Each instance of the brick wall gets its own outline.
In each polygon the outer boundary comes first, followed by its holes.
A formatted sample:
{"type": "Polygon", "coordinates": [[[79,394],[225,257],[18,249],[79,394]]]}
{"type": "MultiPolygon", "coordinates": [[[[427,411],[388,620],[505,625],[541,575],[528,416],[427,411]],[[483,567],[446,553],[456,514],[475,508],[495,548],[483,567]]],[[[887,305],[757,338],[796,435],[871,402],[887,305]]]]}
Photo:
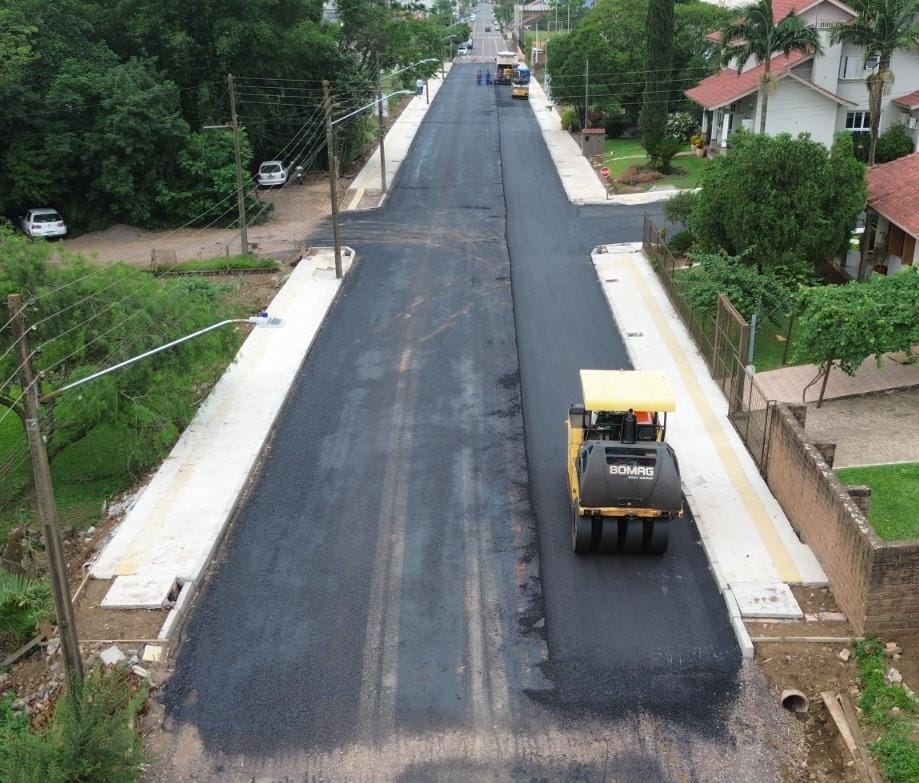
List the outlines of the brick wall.
{"type": "Polygon", "coordinates": [[[801,537],[812,548],[826,572],[835,597],[858,633],[886,634],[919,629],[919,541],[885,542],[878,538],[856,502],[838,480],[813,443],[809,441],[799,420],[787,405],[776,403],[769,438],[766,466],[767,483],[801,537]]]}

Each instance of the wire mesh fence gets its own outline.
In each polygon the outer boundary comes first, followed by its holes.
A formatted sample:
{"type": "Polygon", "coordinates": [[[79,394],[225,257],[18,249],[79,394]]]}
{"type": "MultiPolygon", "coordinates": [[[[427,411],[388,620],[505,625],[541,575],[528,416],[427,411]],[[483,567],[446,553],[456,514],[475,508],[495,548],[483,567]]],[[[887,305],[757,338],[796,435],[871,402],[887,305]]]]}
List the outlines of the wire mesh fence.
{"type": "Polygon", "coordinates": [[[724,294],[719,294],[715,314],[693,307],[683,294],[680,277],[688,267],[671,253],[666,244],[666,232],[656,227],[650,216],[645,214],[643,230],[643,248],[670,300],[703,356],[711,375],[726,397],[729,407],[729,417],[757,464],[761,472],[765,472],[773,405],[756,382],[754,374],[747,369],[747,359],[750,335],[750,325],[724,294]]]}

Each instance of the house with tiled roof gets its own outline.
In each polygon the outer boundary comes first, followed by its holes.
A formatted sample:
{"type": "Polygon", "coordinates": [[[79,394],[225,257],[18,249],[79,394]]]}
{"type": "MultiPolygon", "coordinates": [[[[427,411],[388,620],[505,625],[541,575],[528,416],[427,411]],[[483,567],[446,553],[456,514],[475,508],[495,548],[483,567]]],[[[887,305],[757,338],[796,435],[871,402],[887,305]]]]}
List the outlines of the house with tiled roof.
{"type": "Polygon", "coordinates": [[[919,265],[919,250],[917,240],[919,236],[919,152],[873,167],[868,171],[868,207],[878,213],[878,218],[874,246],[886,248],[881,271],[892,273],[904,265],[919,265]]]}
{"type": "MultiPolygon", "coordinates": [[[[795,135],[805,132],[828,147],[837,131],[868,131],[869,113],[866,79],[876,64],[869,60],[866,64],[863,48],[844,43],[830,44],[830,31],[835,25],[855,19],[857,12],[840,0],[772,0],[775,23],[792,13],[819,32],[823,50],[821,54],[792,53],[789,57],[778,55],[771,61],[775,89],[769,94],[766,116],[766,132],[773,135],[785,132],[795,135]]],[[[703,108],[703,135],[710,150],[726,149],[730,133],[739,128],[759,130],[761,109],[757,82],[765,67],[752,59],[741,68],[727,67],[684,93],[703,108]]],[[[902,123],[909,129],[915,148],[919,150],[919,49],[894,52],[891,67],[896,79],[891,92],[882,99],[881,133],[893,123],[902,123]]],[[[711,34],[710,39],[718,40],[717,34],[711,34]]]]}

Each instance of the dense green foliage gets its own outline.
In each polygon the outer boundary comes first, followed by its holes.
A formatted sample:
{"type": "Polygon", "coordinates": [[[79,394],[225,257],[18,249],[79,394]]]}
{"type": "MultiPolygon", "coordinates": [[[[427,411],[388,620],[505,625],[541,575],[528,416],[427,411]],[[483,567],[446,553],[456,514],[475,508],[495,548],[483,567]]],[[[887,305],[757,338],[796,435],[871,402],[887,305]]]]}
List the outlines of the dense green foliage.
{"type": "MultiPolygon", "coordinates": [[[[446,20],[419,18],[412,10],[381,0],[340,0],[340,24],[323,22],[321,0],[248,0],[244,2],[161,0],[64,0],[52,3],[35,0],[8,0],[0,12],[0,100],[5,108],[0,121],[0,212],[14,219],[30,207],[48,205],[62,210],[72,232],[120,221],[148,227],[187,223],[230,225],[235,219],[233,157],[227,133],[203,128],[229,122],[226,74],[236,74],[239,118],[244,130],[244,166],[250,179],[259,161],[281,157],[292,164],[324,165],[324,133],[316,120],[321,98],[320,79],[330,79],[338,111],[369,102],[378,66],[386,70],[442,55],[446,20]]],[[[339,156],[344,164],[361,152],[366,117],[338,125],[339,156]]],[[[403,78],[414,81],[419,72],[408,72],[403,78]]]]}
{"type": "Polygon", "coordinates": [[[738,132],[733,135],[731,154],[715,158],[702,176],[700,193],[689,219],[689,226],[701,250],[713,252],[722,250],[731,256],[743,255],[761,271],[770,270],[776,275],[790,281],[808,278],[816,266],[846,251],[849,239],[866,199],[864,168],[853,156],[851,140],[844,134],[838,134],[829,156],[825,147],[804,134],[795,139],[786,134],[773,137],[738,132]]]}
{"type": "Polygon", "coordinates": [[[696,205],[699,199],[698,193],[689,190],[676,193],[664,202],[662,208],[663,213],[668,221],[682,225],[686,225],[692,212],[696,205]]]}
{"type": "Polygon", "coordinates": [[[106,672],[97,667],[88,673],[81,687],[64,693],[57,703],[51,724],[38,731],[24,729],[20,726],[0,734],[0,779],[7,783],[135,783],[139,780],[144,760],[142,741],[136,723],[146,697],[146,689],[137,689],[123,670],[116,669],[106,672]]]}
{"type": "Polygon", "coordinates": [[[889,783],[913,783],[919,779],[919,742],[911,736],[912,723],[919,714],[919,704],[902,684],[887,683],[886,675],[889,663],[878,638],[869,638],[855,644],[855,660],[858,667],[861,695],[859,702],[862,718],[869,726],[882,728],[882,735],[870,745],[871,752],[879,759],[889,783]]]}
{"type": "Polygon", "coordinates": [[[885,163],[910,154],[914,151],[912,138],[904,125],[900,124],[893,124],[878,139],[875,159],[877,163],[885,163]]]}
{"type": "Polygon", "coordinates": [[[885,353],[909,350],[910,345],[919,341],[919,273],[919,269],[909,266],[892,275],[873,275],[866,283],[813,287],[803,290],[800,295],[801,316],[796,327],[796,352],[799,358],[826,367],[828,362],[834,360],[843,371],[851,375],[867,357],[874,356],[879,359],[885,353]]]}
{"type": "MultiPolygon", "coordinates": [[[[49,264],[50,248],[46,243],[34,243],[15,235],[0,235],[0,321],[9,319],[6,296],[13,291],[32,303],[27,314],[34,327],[30,335],[45,394],[65,384],[229,316],[220,287],[199,278],[157,280],[151,275],[120,264],[93,268],[77,257],[60,263],[49,264]]],[[[239,345],[237,332],[227,327],[83,386],[78,393],[66,393],[44,405],[51,460],[66,447],[82,439],[102,423],[112,428],[112,435],[131,445],[136,466],[145,466],[174,441],[195,411],[203,385],[211,381],[216,367],[221,368],[239,345]]],[[[0,331],[0,376],[6,384],[0,388],[0,405],[22,414],[16,369],[19,362],[11,328],[0,331]]]]}
{"type": "Polygon", "coordinates": [[[645,81],[638,126],[643,145],[652,158],[656,157],[656,150],[667,135],[667,121],[673,52],[674,0],[648,0],[646,27],[645,81]]]}
{"type": "MultiPolygon", "coordinates": [[[[599,0],[583,17],[569,35],[553,38],[548,44],[548,67],[552,80],[552,94],[557,103],[576,107],[583,115],[585,99],[585,70],[589,62],[588,103],[602,115],[612,112],[625,112],[630,126],[637,124],[645,82],[646,26],[649,0],[599,0]]],[[[730,11],[705,2],[689,2],[676,4],[674,18],[671,79],[669,101],[694,111],[699,108],[686,100],[681,93],[717,69],[716,63],[706,56],[711,46],[704,36],[731,17],[730,11]]]]}
{"type": "Polygon", "coordinates": [[[724,254],[692,253],[693,266],[680,274],[681,291],[685,300],[695,309],[713,316],[717,310],[718,294],[724,293],[734,306],[749,322],[753,313],[776,320],[789,309],[792,299],[790,290],[773,276],[761,273],[743,258],[730,257],[724,254]]]}
{"type": "Polygon", "coordinates": [[[40,621],[53,617],[53,607],[49,585],[44,581],[0,570],[0,634],[16,644],[21,644],[34,635],[40,621]]]}

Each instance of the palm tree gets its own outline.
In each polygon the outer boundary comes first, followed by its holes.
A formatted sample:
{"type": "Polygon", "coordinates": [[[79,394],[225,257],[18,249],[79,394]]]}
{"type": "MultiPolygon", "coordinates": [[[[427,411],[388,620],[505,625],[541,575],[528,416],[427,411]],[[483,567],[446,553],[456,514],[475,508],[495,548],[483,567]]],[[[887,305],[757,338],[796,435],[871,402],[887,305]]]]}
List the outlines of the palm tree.
{"type": "Polygon", "coordinates": [[[836,25],[831,31],[831,39],[833,43],[843,42],[864,48],[864,63],[877,57],[877,67],[866,79],[869,96],[870,140],[868,166],[874,165],[881,112],[882,95],[890,92],[894,81],[894,74],[890,67],[893,53],[899,49],[907,49],[919,41],[919,0],[847,0],[849,6],[858,13],[852,21],[836,25]]]}
{"type": "MultiPolygon", "coordinates": [[[[919,23],[916,18],[919,13],[919,0],[849,0],[850,7],[858,13],[852,21],[835,26],[830,33],[833,43],[842,42],[864,47],[864,62],[877,58],[877,67],[866,79],[869,97],[870,143],[868,157],[868,166],[874,165],[878,138],[882,99],[883,94],[890,92],[894,81],[894,74],[890,67],[893,53],[898,49],[907,49],[919,40],[919,23]]],[[[871,259],[871,249],[874,244],[877,215],[873,210],[867,209],[864,233],[861,238],[858,280],[865,280],[871,259]]]]}
{"type": "Polygon", "coordinates": [[[758,89],[761,108],[760,133],[765,133],[768,93],[772,86],[771,59],[779,53],[789,56],[794,51],[819,54],[823,51],[817,31],[813,27],[805,26],[796,15],[790,14],[775,24],[771,0],[758,0],[757,2],[739,10],[739,17],[721,29],[720,59],[723,67],[736,58],[738,63],[738,76],[751,57],[764,66],[764,71],[759,80],[758,89]]]}

